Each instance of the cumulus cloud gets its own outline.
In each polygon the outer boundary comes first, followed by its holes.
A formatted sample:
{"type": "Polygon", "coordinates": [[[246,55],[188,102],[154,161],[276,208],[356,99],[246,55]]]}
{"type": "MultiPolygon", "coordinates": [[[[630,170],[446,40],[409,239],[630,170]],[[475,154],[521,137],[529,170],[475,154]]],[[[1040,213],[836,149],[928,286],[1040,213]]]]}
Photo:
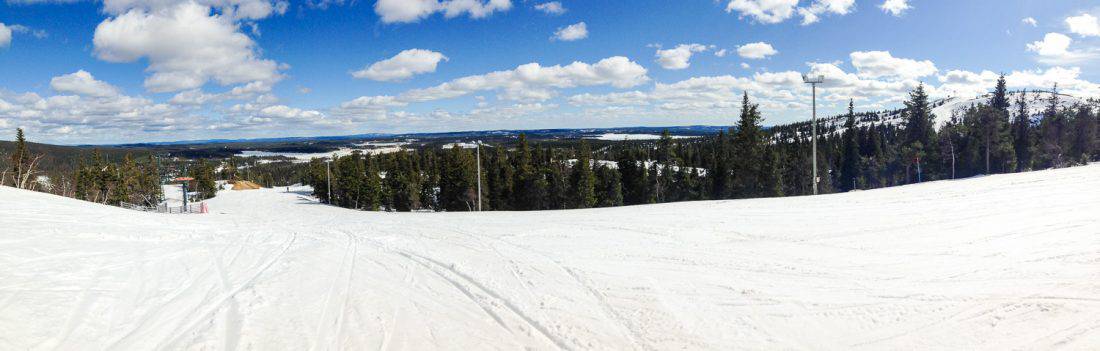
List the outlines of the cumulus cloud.
{"type": "Polygon", "coordinates": [[[357,71],[351,73],[354,78],[364,78],[379,81],[388,81],[403,80],[418,74],[435,72],[439,62],[448,60],[448,58],[441,53],[429,50],[419,49],[410,49],[403,51],[391,58],[373,63],[369,66],[357,71]]]}
{"type": "Polygon", "coordinates": [[[550,2],[542,3],[535,6],[535,9],[544,13],[551,15],[559,15],[563,14],[567,11],[562,5],[559,1],[552,1],[550,2]]]}
{"type": "Polygon", "coordinates": [[[498,99],[533,102],[545,101],[554,97],[558,90],[577,87],[606,85],[621,88],[630,88],[649,81],[646,69],[625,57],[610,57],[595,63],[574,62],[568,65],[543,66],[537,63],[531,63],[519,66],[513,69],[463,77],[431,87],[409,90],[397,96],[363,96],[343,103],[332,112],[339,116],[383,116],[388,108],[405,106],[409,104],[461,97],[484,91],[499,91],[498,99]]]}
{"type": "Polygon", "coordinates": [[[588,34],[587,26],[585,22],[580,22],[575,24],[560,28],[556,31],[551,39],[553,40],[566,41],[573,41],[587,38],[588,34]]]}
{"type": "Polygon", "coordinates": [[[907,0],[885,0],[879,7],[884,11],[894,16],[899,17],[903,16],[906,11],[912,8],[909,4],[907,0]]]}
{"type": "Polygon", "coordinates": [[[740,18],[750,18],[758,23],[769,24],[781,23],[792,17],[796,12],[803,17],[802,24],[807,25],[818,22],[821,15],[827,14],[846,15],[852,11],[856,0],[812,0],[807,7],[798,7],[799,0],[732,0],[727,3],[726,12],[730,13],[737,12],[740,18]]]}
{"type": "Polygon", "coordinates": [[[1032,17],[1027,17],[1023,19],[1022,18],[1022,22],[1033,27],[1037,27],[1038,23],[1037,20],[1032,17]]]}
{"type": "Polygon", "coordinates": [[[437,0],[379,0],[375,3],[374,10],[384,23],[412,23],[437,13],[443,13],[446,18],[452,18],[465,15],[475,19],[485,18],[495,12],[511,10],[512,5],[511,0],[446,0],[441,2],[437,0]]]}
{"type": "Polygon", "coordinates": [[[97,26],[93,40],[95,53],[98,58],[111,62],[131,62],[144,58],[149,62],[148,71],[153,72],[144,82],[145,88],[153,92],[169,92],[198,88],[212,80],[224,85],[258,81],[274,82],[282,78],[274,61],[259,58],[254,40],[239,31],[233,16],[259,16],[265,10],[239,9],[232,14],[212,14],[210,8],[194,2],[186,2],[167,7],[135,8],[115,17],[108,18],[97,26]]]}
{"type": "Polygon", "coordinates": [[[187,130],[200,127],[197,119],[168,104],[156,103],[148,99],[123,95],[60,95],[43,97],[33,93],[13,94],[0,91],[0,120],[7,120],[26,129],[43,140],[77,142],[95,141],[104,142],[103,135],[110,135],[110,140],[119,140],[149,133],[169,132],[187,130]]]}
{"type": "Polygon", "coordinates": [[[1080,62],[1096,58],[1100,56],[1095,50],[1091,51],[1075,50],[1069,49],[1073,41],[1069,36],[1059,33],[1047,33],[1041,41],[1036,41],[1028,44],[1027,49],[1038,54],[1040,62],[1053,65],[1068,64],[1080,62]]]}
{"type": "Polygon", "coordinates": [[[855,0],[816,0],[808,7],[799,8],[798,12],[803,18],[802,25],[808,25],[818,22],[821,15],[827,14],[846,15],[851,12],[855,4],[855,0]]]}
{"type": "MultiPolygon", "coordinates": [[[[216,9],[224,16],[236,20],[259,20],[275,14],[284,14],[290,4],[284,0],[190,0],[182,2],[190,2],[205,7],[216,9]]],[[[153,13],[170,10],[178,6],[182,1],[168,0],[103,0],[103,11],[112,15],[121,15],[134,10],[153,13]]]]}
{"type": "Polygon", "coordinates": [[[419,102],[451,98],[468,95],[475,92],[499,90],[502,94],[498,97],[508,100],[546,100],[553,96],[556,89],[571,88],[581,86],[609,85],[620,88],[629,88],[649,81],[645,68],[625,57],[617,56],[604,59],[592,64],[581,62],[574,62],[568,65],[543,66],[537,63],[531,63],[519,66],[511,70],[491,72],[487,74],[463,77],[433,87],[408,91],[400,96],[402,101],[419,102]]]}
{"type": "Polygon", "coordinates": [[[1096,36],[1100,36],[1100,22],[1096,17],[1089,14],[1082,14],[1082,15],[1065,18],[1065,21],[1071,33],[1073,33],[1085,37],[1096,36]]]}
{"type": "Polygon", "coordinates": [[[867,78],[888,78],[915,79],[935,74],[938,70],[933,62],[928,60],[919,61],[911,59],[899,58],[893,57],[889,51],[874,51],[862,52],[859,51],[850,53],[851,63],[857,69],[859,76],[867,78]]]}
{"type": "Polygon", "coordinates": [[[658,50],[656,52],[657,61],[663,68],[671,70],[679,70],[688,68],[690,65],[690,59],[694,53],[702,52],[708,50],[706,45],[694,44],[681,44],[672,49],[658,50]]]}
{"type": "Polygon", "coordinates": [[[768,24],[779,23],[791,18],[794,12],[799,0],[731,0],[726,7],[726,12],[738,12],[740,17],[749,17],[758,22],[768,24]]]}
{"type": "Polygon", "coordinates": [[[87,96],[98,97],[109,97],[118,95],[120,91],[118,88],[108,83],[95,79],[90,73],[83,70],[79,70],[73,73],[55,77],[51,79],[50,84],[51,88],[60,93],[69,93],[87,96]]]}
{"type": "Polygon", "coordinates": [[[0,48],[5,48],[10,46],[12,35],[12,30],[4,24],[5,23],[0,22],[0,48]]]}
{"type": "Polygon", "coordinates": [[[765,42],[756,42],[739,46],[737,49],[738,55],[743,58],[750,59],[763,59],[778,53],[771,45],[765,42]]]}

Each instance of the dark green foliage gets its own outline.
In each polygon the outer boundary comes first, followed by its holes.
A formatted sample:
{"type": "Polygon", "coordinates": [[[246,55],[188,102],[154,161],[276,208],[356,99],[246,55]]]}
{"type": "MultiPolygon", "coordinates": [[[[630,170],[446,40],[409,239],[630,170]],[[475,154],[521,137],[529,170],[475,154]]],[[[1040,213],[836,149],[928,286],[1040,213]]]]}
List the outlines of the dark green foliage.
{"type": "Polygon", "coordinates": [[[570,206],[573,208],[589,208],[595,206],[597,202],[595,191],[595,186],[596,180],[592,168],[591,150],[587,142],[582,140],[576,158],[576,162],[571,166],[570,181],[570,206]]]}

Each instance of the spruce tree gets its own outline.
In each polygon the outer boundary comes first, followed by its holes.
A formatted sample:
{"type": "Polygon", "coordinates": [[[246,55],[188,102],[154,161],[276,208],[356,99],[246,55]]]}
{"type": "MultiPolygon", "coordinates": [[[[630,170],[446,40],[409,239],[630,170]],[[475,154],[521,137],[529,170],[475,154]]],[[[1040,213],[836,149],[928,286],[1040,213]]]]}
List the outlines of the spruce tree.
{"type": "Polygon", "coordinates": [[[905,111],[906,121],[905,126],[906,138],[901,151],[902,161],[906,168],[906,179],[910,182],[916,180],[911,177],[914,166],[923,173],[916,176],[928,179],[926,169],[922,169],[921,160],[930,153],[928,149],[933,145],[935,116],[932,114],[928,96],[922,83],[916,89],[909,93],[909,100],[905,102],[905,111]]]}
{"type": "Polygon", "coordinates": [[[1040,134],[1039,143],[1039,158],[1043,167],[1053,168],[1062,167],[1064,164],[1064,137],[1066,126],[1064,113],[1060,107],[1060,100],[1057,91],[1057,86],[1055,85],[1047,102],[1047,106],[1043,113],[1043,117],[1040,123],[1039,130],[1040,134]]]}
{"type": "MultiPolygon", "coordinates": [[[[15,148],[11,156],[11,171],[13,178],[13,187],[19,188],[23,188],[26,177],[27,179],[29,153],[28,154],[24,132],[22,128],[17,128],[16,133],[15,148]]],[[[0,186],[2,184],[3,179],[0,179],[0,186]]]]}
{"type": "Polygon", "coordinates": [[[1016,171],[1019,172],[1030,170],[1032,166],[1032,150],[1033,146],[1032,137],[1032,124],[1030,115],[1027,104],[1027,91],[1025,90],[1019,94],[1016,104],[1016,117],[1013,128],[1013,145],[1016,156],[1017,164],[1016,171]]]}
{"type": "Polygon", "coordinates": [[[733,153],[732,157],[733,171],[733,193],[738,197],[757,197],[778,196],[779,191],[775,155],[769,152],[767,137],[761,126],[762,118],[758,110],[758,106],[750,103],[747,92],[743,95],[741,115],[737,130],[733,140],[733,153]]]}
{"type": "Polygon", "coordinates": [[[1074,162],[1081,164],[1086,164],[1090,161],[1095,145],[1097,123],[1093,117],[1092,110],[1089,106],[1086,105],[1077,107],[1077,112],[1074,117],[1073,124],[1073,139],[1070,148],[1070,156],[1074,162]]]}
{"type": "Polygon", "coordinates": [[[601,207],[610,207],[623,205],[623,194],[622,189],[621,176],[617,169],[606,166],[601,164],[596,170],[596,188],[597,202],[596,206],[601,207]]]}
{"type": "Polygon", "coordinates": [[[843,160],[841,171],[841,189],[848,191],[856,189],[858,185],[860,157],[858,134],[858,130],[855,122],[854,105],[854,101],[850,99],[845,125],[846,129],[843,136],[844,140],[844,146],[842,150],[843,160]]]}
{"type": "Polygon", "coordinates": [[[571,207],[576,208],[589,208],[595,206],[597,201],[595,193],[595,178],[593,174],[592,167],[591,151],[587,141],[582,140],[577,155],[577,161],[572,167],[571,171],[570,182],[571,207]]]}

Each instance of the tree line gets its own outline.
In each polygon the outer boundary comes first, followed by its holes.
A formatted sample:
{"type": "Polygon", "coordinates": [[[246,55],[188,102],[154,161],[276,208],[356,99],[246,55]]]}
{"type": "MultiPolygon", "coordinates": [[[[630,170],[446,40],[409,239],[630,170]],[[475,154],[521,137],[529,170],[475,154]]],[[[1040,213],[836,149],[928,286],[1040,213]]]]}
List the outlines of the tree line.
{"type": "MultiPolygon", "coordinates": [[[[737,125],[710,137],[674,139],[665,131],[659,140],[615,143],[593,150],[587,140],[551,145],[530,142],[522,133],[515,142],[481,146],[480,150],[467,148],[425,149],[375,155],[361,153],[310,162],[304,178],[321,201],[343,207],[365,210],[414,211],[470,211],[478,209],[478,151],[480,155],[481,178],[480,197],[482,210],[536,210],[569,209],[686,201],[807,195],[812,193],[811,142],[807,122],[764,128],[761,112],[745,93],[737,125]]],[[[1012,100],[1002,75],[986,101],[967,108],[937,128],[932,103],[922,84],[908,94],[898,121],[877,120],[872,114],[857,113],[851,100],[841,128],[826,130],[818,138],[819,192],[826,193],[886,187],[928,181],[1079,165],[1100,159],[1099,123],[1094,100],[1063,108],[1056,87],[1049,92],[1019,92],[1012,100]],[[1038,93],[1046,96],[1042,115],[1032,116],[1027,97],[1038,93]]]]}

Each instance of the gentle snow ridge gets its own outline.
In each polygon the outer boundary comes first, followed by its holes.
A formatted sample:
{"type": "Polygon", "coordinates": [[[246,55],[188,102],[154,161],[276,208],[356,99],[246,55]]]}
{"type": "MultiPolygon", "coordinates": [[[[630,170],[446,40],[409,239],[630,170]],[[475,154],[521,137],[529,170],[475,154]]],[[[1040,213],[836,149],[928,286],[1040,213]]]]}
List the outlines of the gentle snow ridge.
{"type": "Polygon", "coordinates": [[[205,215],[168,215],[137,212],[0,186],[0,349],[220,349],[293,350],[316,349],[911,349],[1096,349],[1100,338],[1100,165],[1073,168],[943,182],[827,196],[683,203],[603,209],[520,213],[367,213],[319,205],[302,188],[225,192],[207,202],[213,213],[205,215]]]}

